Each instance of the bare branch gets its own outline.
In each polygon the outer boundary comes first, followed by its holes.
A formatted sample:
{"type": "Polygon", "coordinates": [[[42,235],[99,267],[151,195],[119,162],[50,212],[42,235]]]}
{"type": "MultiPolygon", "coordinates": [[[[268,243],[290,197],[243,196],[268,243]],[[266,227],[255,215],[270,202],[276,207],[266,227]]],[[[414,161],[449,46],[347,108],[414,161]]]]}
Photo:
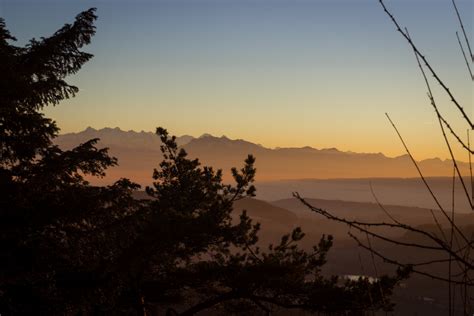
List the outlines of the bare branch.
{"type": "Polygon", "coordinates": [[[452,3],[456,13],[458,20],[460,24],[461,29],[463,33],[466,44],[468,48],[469,52],[471,56],[472,62],[474,62],[474,55],[472,52],[469,40],[465,31],[464,25],[463,23],[457,7],[455,0],[452,0],[452,3]]]}
{"type": "MultiPolygon", "coordinates": [[[[448,123],[441,115],[436,104],[434,96],[432,92],[431,87],[424,70],[422,66],[418,55],[414,50],[414,54],[417,61],[418,66],[423,77],[428,91],[428,97],[437,115],[440,126],[441,131],[446,144],[450,154],[455,169],[458,175],[465,193],[468,199],[469,203],[471,203],[468,192],[462,176],[459,169],[448,139],[443,126],[443,121],[447,125],[453,135],[457,138],[460,143],[466,147],[459,137],[457,135],[451,128],[448,123]]],[[[407,29],[405,27],[405,31],[409,39],[411,40],[410,36],[407,29]]],[[[474,206],[471,204],[471,210],[474,206]]],[[[466,148],[470,151],[469,147],[466,148]]]]}
{"type": "Polygon", "coordinates": [[[399,224],[401,223],[393,217],[385,208],[380,202],[377,197],[373,189],[372,182],[369,182],[369,186],[370,186],[371,193],[375,200],[378,205],[382,210],[394,223],[399,224]]]}
{"type": "Polygon", "coordinates": [[[456,36],[461,50],[463,56],[471,78],[471,80],[474,80],[474,77],[472,72],[471,69],[470,65],[468,61],[462,44],[459,37],[458,32],[456,32],[456,36]]]}
{"type": "MultiPolygon", "coordinates": [[[[436,236],[424,230],[420,229],[404,224],[395,224],[380,222],[376,223],[362,222],[354,220],[350,220],[332,215],[332,214],[322,209],[309,204],[307,201],[300,197],[298,193],[294,193],[294,196],[298,199],[311,210],[324,216],[329,219],[345,224],[363,233],[368,233],[369,235],[390,243],[401,246],[413,247],[415,248],[436,250],[445,252],[452,255],[459,262],[474,269],[474,262],[459,255],[458,252],[462,250],[455,251],[449,247],[446,243],[436,236]],[[383,236],[363,227],[380,227],[397,228],[401,229],[422,235],[433,241],[433,242],[439,246],[432,246],[415,243],[408,243],[383,236]]],[[[472,241],[467,243],[472,248],[472,241]]],[[[465,246],[464,249],[469,246],[465,246]]]]}
{"type": "Polygon", "coordinates": [[[413,49],[418,56],[422,59],[425,65],[429,70],[438,83],[446,92],[449,96],[451,100],[455,105],[461,113],[463,117],[468,124],[471,129],[474,129],[474,125],[470,119],[465,112],[464,109],[456,99],[449,89],[439,77],[426,58],[419,50],[409,37],[401,28],[399,24],[393,15],[388,10],[383,0],[379,0],[379,4],[380,3],[385,13],[389,16],[393,23],[396,27],[397,31],[404,37],[413,49]]]}
{"type": "MultiPolygon", "coordinates": [[[[469,150],[468,155],[469,169],[470,173],[471,191],[471,205],[474,205],[474,181],[472,169],[472,162],[471,160],[472,152],[473,151],[469,150]]],[[[470,150],[470,130],[467,130],[467,133],[468,147],[470,150]]]]}
{"type": "MultiPolygon", "coordinates": [[[[394,259],[388,257],[384,255],[372,248],[364,244],[354,235],[350,233],[348,234],[356,241],[359,246],[367,250],[372,253],[386,262],[402,267],[410,266],[414,266],[410,264],[404,264],[394,259]]],[[[449,282],[449,280],[445,278],[422,271],[421,271],[414,268],[411,270],[415,273],[429,277],[433,279],[440,280],[440,281],[449,282]]],[[[451,280],[452,283],[460,285],[464,285],[467,283],[464,281],[451,280]]],[[[474,286],[474,283],[470,282],[468,282],[469,287],[470,286],[474,286]]]]}
{"type": "Polygon", "coordinates": [[[391,124],[395,130],[401,141],[407,153],[414,164],[417,171],[425,186],[428,190],[433,199],[440,210],[448,220],[453,227],[455,227],[456,230],[464,240],[467,244],[469,241],[459,228],[453,223],[448,215],[444,209],[441,205],[438,199],[427,182],[416,161],[407,146],[403,138],[395,125],[387,113],[386,114],[386,115],[391,124]]]}

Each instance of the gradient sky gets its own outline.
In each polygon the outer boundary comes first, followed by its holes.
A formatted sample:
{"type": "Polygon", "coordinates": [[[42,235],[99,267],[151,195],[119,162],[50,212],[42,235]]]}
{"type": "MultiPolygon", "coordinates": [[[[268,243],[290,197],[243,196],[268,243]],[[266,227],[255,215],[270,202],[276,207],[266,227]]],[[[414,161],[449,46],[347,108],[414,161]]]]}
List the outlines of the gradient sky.
{"type": "MultiPolygon", "coordinates": [[[[97,34],[86,50],[96,56],[70,81],[81,89],[78,96],[44,112],[56,120],[63,133],[80,131],[89,126],[97,128],[118,126],[124,130],[149,131],[160,125],[177,135],[188,134],[196,136],[206,133],[244,139],[271,147],[293,147],[310,145],[317,148],[334,147],[347,151],[366,152],[382,152],[389,156],[405,154],[384,113],[389,112],[418,160],[436,156],[447,159],[448,153],[441,141],[441,135],[412,51],[396,31],[376,0],[140,0],[132,1],[104,0],[0,0],[0,16],[4,18],[11,33],[18,38],[18,45],[23,45],[32,37],[48,36],[83,10],[93,7],[98,9],[97,34]]],[[[468,114],[472,116],[473,90],[455,35],[458,25],[450,0],[386,0],[387,4],[421,49],[464,106],[468,114]]],[[[435,93],[442,111],[463,136],[468,126],[462,124],[459,114],[436,87],[435,93]]],[[[458,0],[457,3],[471,39],[473,32],[473,5],[471,0],[458,0]]]]}

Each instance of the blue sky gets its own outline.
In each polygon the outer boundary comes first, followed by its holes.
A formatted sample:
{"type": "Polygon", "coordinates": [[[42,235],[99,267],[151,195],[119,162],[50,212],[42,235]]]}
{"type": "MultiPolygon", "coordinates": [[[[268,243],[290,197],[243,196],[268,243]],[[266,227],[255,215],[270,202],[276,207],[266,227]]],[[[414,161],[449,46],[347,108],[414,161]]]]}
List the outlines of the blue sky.
{"type": "MultiPolygon", "coordinates": [[[[385,153],[394,156],[404,153],[384,115],[388,111],[414,148],[418,149],[420,158],[435,156],[448,157],[440,141],[439,132],[412,52],[383,12],[377,0],[160,0],[150,1],[0,0],[0,13],[20,46],[33,37],[48,36],[83,10],[93,7],[98,9],[97,34],[86,50],[96,55],[79,74],[69,79],[82,90],[77,97],[51,109],[46,109],[46,114],[56,119],[63,132],[79,131],[89,126],[99,128],[107,126],[138,130],[153,130],[157,126],[164,126],[173,133],[199,135],[205,132],[235,138],[242,138],[269,146],[292,146],[337,147],[342,150],[385,153]]],[[[458,25],[450,0],[394,0],[385,2],[403,26],[407,26],[413,38],[466,107],[468,113],[472,112],[472,82],[468,78],[455,35],[458,25]]],[[[460,117],[440,91],[436,91],[443,113],[464,131],[460,117]]],[[[473,1],[458,0],[457,4],[472,38],[473,1]]]]}

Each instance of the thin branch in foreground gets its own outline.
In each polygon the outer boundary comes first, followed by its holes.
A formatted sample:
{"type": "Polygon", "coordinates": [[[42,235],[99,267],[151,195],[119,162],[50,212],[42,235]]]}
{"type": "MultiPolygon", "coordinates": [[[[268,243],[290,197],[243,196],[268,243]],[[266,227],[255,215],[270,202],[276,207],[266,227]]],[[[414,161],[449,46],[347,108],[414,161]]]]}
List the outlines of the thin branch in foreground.
{"type": "MultiPolygon", "coordinates": [[[[375,276],[378,280],[379,276],[374,254],[371,252],[370,251],[371,259],[375,275],[375,276]]],[[[383,302],[385,303],[385,296],[382,288],[380,284],[379,285],[379,290],[381,295],[382,301],[383,302]]],[[[368,233],[366,233],[367,242],[370,248],[372,248],[372,247],[368,233]]]]}
{"type": "Polygon", "coordinates": [[[460,112],[464,119],[468,124],[471,129],[474,129],[474,125],[470,119],[467,115],[464,109],[451,92],[449,88],[445,84],[439,77],[426,58],[419,50],[409,37],[401,28],[398,22],[393,15],[387,8],[383,0],[379,0],[379,4],[380,3],[384,11],[389,17],[395,26],[397,30],[407,41],[416,53],[423,61],[425,65],[430,71],[433,76],[441,87],[443,88],[460,112]]]}
{"type": "Polygon", "coordinates": [[[381,222],[375,223],[362,222],[354,220],[350,220],[332,215],[332,214],[322,209],[309,204],[307,201],[300,197],[298,193],[294,193],[293,195],[311,210],[326,217],[327,219],[334,220],[341,223],[346,224],[362,233],[367,233],[371,236],[375,237],[386,242],[394,244],[399,246],[403,246],[424,249],[429,249],[437,251],[442,251],[450,254],[461,264],[474,270],[474,262],[469,260],[464,256],[460,256],[458,253],[465,250],[466,248],[471,247],[474,241],[469,242],[465,245],[456,251],[451,248],[435,235],[431,234],[427,231],[404,224],[394,224],[381,222]],[[409,243],[398,240],[395,240],[373,232],[362,227],[382,227],[403,229],[426,237],[439,246],[431,246],[418,243],[409,243]]]}
{"type": "MultiPolygon", "coordinates": [[[[450,223],[464,240],[465,242],[469,244],[469,241],[463,233],[452,221],[440,203],[438,199],[427,182],[427,181],[420,169],[418,165],[418,164],[414,158],[395,124],[393,122],[388,114],[386,112],[386,116],[391,124],[395,130],[405,149],[411,160],[414,164],[417,171],[425,186],[428,190],[433,199],[440,210],[448,220],[450,223]]],[[[472,203],[471,206],[472,208],[472,203]]]]}
{"type": "MultiPolygon", "coordinates": [[[[472,154],[471,150],[468,151],[468,159],[470,175],[471,189],[471,205],[473,205],[472,211],[473,209],[474,211],[474,181],[472,169],[472,163],[471,158],[472,154]]],[[[468,148],[470,149],[470,130],[467,130],[467,132],[468,148]]]]}
{"type": "Polygon", "coordinates": [[[381,203],[377,197],[373,189],[372,183],[370,180],[369,184],[371,192],[372,195],[380,209],[381,209],[394,223],[399,224],[401,223],[393,217],[386,209],[381,203]]]}
{"type": "MultiPolygon", "coordinates": [[[[357,251],[359,263],[361,268],[362,275],[364,275],[365,276],[366,274],[359,251],[357,251]]],[[[369,300],[372,308],[374,307],[372,295],[370,291],[368,291],[369,300]]]]}
{"type": "Polygon", "coordinates": [[[468,48],[469,52],[471,56],[472,62],[474,62],[474,55],[472,52],[469,40],[465,31],[464,25],[461,17],[458,10],[455,0],[452,0],[452,3],[456,13],[458,20],[460,24],[461,29],[463,33],[466,44],[468,48]]]}
{"type": "MultiPolygon", "coordinates": [[[[421,64],[419,57],[414,50],[414,53],[418,66],[423,77],[428,91],[428,97],[432,106],[436,112],[441,131],[447,147],[449,151],[455,169],[458,175],[467,198],[469,202],[472,210],[473,206],[469,198],[469,194],[460,171],[452,150],[451,145],[447,137],[442,121],[444,121],[451,131],[452,134],[457,138],[459,142],[464,145],[464,144],[454,131],[451,128],[447,122],[442,117],[439,111],[433,94],[431,88],[431,86],[428,80],[425,72],[421,64]]],[[[405,27],[405,31],[411,42],[411,38],[407,29],[405,27]]]]}
{"type": "Polygon", "coordinates": [[[474,206],[471,201],[468,191],[463,179],[453,152],[450,144],[447,138],[443,125],[441,121],[438,116],[438,119],[443,136],[444,139],[450,154],[453,164],[454,167],[457,173],[462,186],[463,190],[466,195],[467,201],[473,210],[474,206]]]}
{"type": "Polygon", "coordinates": [[[438,114],[439,119],[441,119],[444,125],[448,128],[450,132],[456,139],[463,148],[467,150],[470,154],[474,154],[474,151],[470,149],[471,148],[462,141],[462,140],[453,129],[450,125],[444,118],[440,113],[439,111],[436,111],[437,116],[438,114]]]}
{"type": "Polygon", "coordinates": [[[461,50],[463,56],[471,78],[471,80],[474,80],[474,78],[470,65],[468,61],[462,44],[459,37],[458,32],[456,32],[456,36],[461,50]]]}
{"type": "MultiPolygon", "coordinates": [[[[432,209],[430,209],[430,212],[435,223],[438,229],[439,230],[442,237],[446,244],[448,241],[440,224],[437,218],[432,209]]],[[[449,246],[452,248],[452,245],[449,246]]],[[[453,227],[452,224],[451,227],[453,227]]]]}
{"type": "MultiPolygon", "coordinates": [[[[454,307],[453,305],[454,299],[451,282],[452,278],[451,273],[452,275],[452,265],[451,258],[452,258],[451,254],[449,254],[448,275],[449,282],[448,287],[448,293],[449,311],[449,315],[453,314],[454,307]]],[[[453,166],[452,187],[452,203],[451,216],[453,223],[454,221],[455,199],[455,184],[456,172],[453,166]]],[[[452,249],[453,243],[454,227],[452,226],[451,225],[450,238],[450,246],[452,249]]]]}
{"type": "MultiPolygon", "coordinates": [[[[349,232],[349,236],[355,240],[358,244],[361,247],[367,250],[383,260],[383,261],[402,267],[413,266],[410,264],[404,264],[394,259],[392,259],[384,255],[370,247],[364,244],[354,235],[350,233],[349,232]]],[[[449,280],[443,277],[442,277],[429,273],[412,268],[412,272],[434,279],[441,281],[448,282],[449,282],[449,280]]],[[[459,285],[466,285],[466,282],[466,281],[451,280],[451,284],[452,283],[459,285]]],[[[470,282],[467,282],[468,287],[469,286],[474,286],[474,283],[470,282]]]]}
{"type": "MultiPolygon", "coordinates": [[[[469,146],[467,146],[457,134],[444,117],[440,113],[435,101],[434,100],[434,96],[431,89],[431,85],[429,83],[428,79],[424,70],[421,64],[420,59],[418,55],[415,50],[413,50],[418,66],[421,72],[425,82],[428,92],[428,98],[429,98],[437,116],[444,124],[449,130],[450,132],[456,139],[461,145],[464,149],[468,150],[471,154],[474,154],[474,151],[471,150],[469,146]]],[[[407,37],[411,40],[412,40],[406,27],[405,30],[407,37]]]]}

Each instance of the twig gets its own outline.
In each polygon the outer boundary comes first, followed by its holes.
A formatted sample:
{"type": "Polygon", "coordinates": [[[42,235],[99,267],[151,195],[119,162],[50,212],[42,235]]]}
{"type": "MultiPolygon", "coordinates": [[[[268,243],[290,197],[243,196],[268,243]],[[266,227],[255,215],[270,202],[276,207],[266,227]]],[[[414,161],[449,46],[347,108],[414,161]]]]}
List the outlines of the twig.
{"type": "MultiPolygon", "coordinates": [[[[442,237],[445,242],[448,243],[447,239],[442,228],[433,211],[433,210],[430,209],[430,212],[435,223],[438,229],[439,230],[442,237]]],[[[451,248],[453,247],[451,246],[450,246],[451,248]]]]}
{"type": "Polygon", "coordinates": [[[463,33],[465,41],[467,45],[469,52],[471,56],[472,62],[474,62],[474,56],[472,52],[468,38],[465,31],[464,25],[455,2],[455,0],[452,0],[452,3],[454,8],[463,33]]]}
{"type": "MultiPolygon", "coordinates": [[[[377,272],[377,267],[375,262],[375,258],[373,252],[370,252],[372,264],[374,269],[375,276],[378,280],[379,276],[378,271],[377,272]]],[[[381,295],[382,301],[385,305],[385,296],[382,289],[381,285],[379,283],[379,290],[381,295]]],[[[372,248],[372,246],[370,240],[369,235],[366,231],[366,234],[367,242],[370,248],[372,248]]]]}
{"type": "Polygon", "coordinates": [[[465,112],[464,109],[456,99],[449,89],[439,77],[425,57],[418,49],[405,32],[404,33],[399,24],[393,15],[388,10],[383,0],[379,0],[379,4],[380,3],[384,11],[390,18],[393,23],[396,27],[397,31],[406,39],[415,52],[423,61],[425,65],[429,70],[438,83],[446,92],[449,96],[451,100],[455,105],[461,113],[466,122],[467,122],[471,129],[474,129],[474,125],[469,118],[465,112]]]}
{"type": "Polygon", "coordinates": [[[466,195],[467,200],[472,209],[474,207],[470,199],[470,197],[467,188],[465,184],[459,168],[450,144],[448,140],[442,123],[440,119],[438,117],[438,119],[442,133],[453,163],[453,165],[459,177],[463,190],[466,195]]]}
{"type": "MultiPolygon", "coordinates": [[[[370,248],[364,244],[354,235],[350,233],[349,232],[350,237],[354,239],[358,244],[361,247],[371,252],[383,260],[389,263],[391,263],[397,265],[401,267],[412,266],[409,264],[404,264],[399,262],[399,261],[389,258],[375,250],[370,248]]],[[[415,273],[429,277],[433,279],[439,280],[441,281],[448,282],[448,279],[435,275],[425,272],[413,268],[412,271],[415,273]]],[[[450,282],[460,285],[466,285],[466,282],[464,281],[460,281],[454,280],[450,282]]],[[[471,286],[474,286],[474,283],[468,283],[467,285],[471,286]]]]}
{"type": "MultiPolygon", "coordinates": [[[[474,181],[472,169],[472,164],[471,160],[472,152],[473,151],[469,150],[468,155],[469,168],[470,172],[471,191],[471,205],[473,206],[472,210],[474,210],[474,181]]],[[[470,150],[470,130],[467,130],[467,133],[468,147],[470,150]]]]}
{"type": "MultiPolygon", "coordinates": [[[[452,271],[451,254],[449,254],[448,275],[449,280],[448,289],[449,311],[449,315],[451,316],[453,312],[454,307],[452,295],[452,290],[451,277],[452,271]]],[[[452,188],[452,207],[451,214],[452,220],[454,223],[454,218],[455,196],[455,184],[456,172],[453,167],[452,188]]],[[[450,246],[452,249],[453,242],[454,228],[455,227],[451,226],[450,237],[450,246]]]]}
{"type": "MultiPolygon", "coordinates": [[[[311,205],[296,193],[293,195],[311,210],[316,212],[324,216],[329,219],[337,221],[348,225],[363,233],[367,233],[372,236],[390,243],[398,245],[418,248],[423,249],[428,249],[442,251],[449,253],[458,261],[474,270],[474,263],[467,260],[457,253],[461,250],[455,251],[453,250],[440,239],[424,230],[418,229],[408,225],[402,224],[378,223],[371,223],[356,221],[351,221],[344,218],[337,217],[322,209],[311,205]],[[367,227],[384,227],[404,229],[404,230],[413,232],[425,236],[435,242],[439,247],[435,246],[431,246],[413,243],[408,243],[388,238],[363,228],[362,226],[367,227]]],[[[464,249],[470,246],[467,245],[462,248],[464,249]]]]}
{"type": "Polygon", "coordinates": [[[395,125],[388,114],[386,112],[386,115],[391,124],[395,130],[401,141],[407,153],[414,164],[417,170],[420,177],[440,210],[445,216],[452,226],[453,224],[456,230],[464,240],[467,244],[469,241],[459,228],[456,226],[454,224],[449,217],[442,206],[441,205],[438,199],[427,182],[416,161],[407,146],[403,138],[395,125]]]}
{"type": "Polygon", "coordinates": [[[462,44],[459,37],[458,32],[456,32],[456,36],[461,50],[463,56],[471,78],[471,80],[474,80],[474,78],[473,74],[471,70],[471,68],[468,61],[462,44]]]}
{"type": "Polygon", "coordinates": [[[399,224],[401,223],[393,217],[385,208],[381,203],[377,197],[373,189],[372,183],[370,180],[369,184],[371,192],[372,195],[378,205],[382,210],[394,223],[399,224]]]}
{"type": "MultiPolygon", "coordinates": [[[[444,129],[443,124],[441,120],[441,115],[436,104],[434,96],[432,92],[431,87],[424,70],[422,66],[419,57],[414,50],[415,57],[417,61],[418,66],[423,77],[428,91],[428,97],[437,115],[443,137],[448,148],[452,161],[457,172],[463,187],[465,193],[472,208],[473,206],[471,203],[467,189],[462,177],[448,139],[444,129]]],[[[452,133],[456,136],[459,142],[463,143],[453,130],[449,127],[452,133]]],[[[405,27],[405,31],[409,39],[411,40],[410,36],[407,29],[405,27]]],[[[444,119],[442,120],[449,126],[444,119]]]]}
{"type": "Polygon", "coordinates": [[[469,152],[469,153],[474,154],[474,151],[470,149],[471,148],[462,141],[462,140],[453,129],[450,125],[444,118],[438,110],[439,109],[436,109],[436,113],[438,117],[449,130],[452,135],[454,136],[461,146],[469,152]]]}

